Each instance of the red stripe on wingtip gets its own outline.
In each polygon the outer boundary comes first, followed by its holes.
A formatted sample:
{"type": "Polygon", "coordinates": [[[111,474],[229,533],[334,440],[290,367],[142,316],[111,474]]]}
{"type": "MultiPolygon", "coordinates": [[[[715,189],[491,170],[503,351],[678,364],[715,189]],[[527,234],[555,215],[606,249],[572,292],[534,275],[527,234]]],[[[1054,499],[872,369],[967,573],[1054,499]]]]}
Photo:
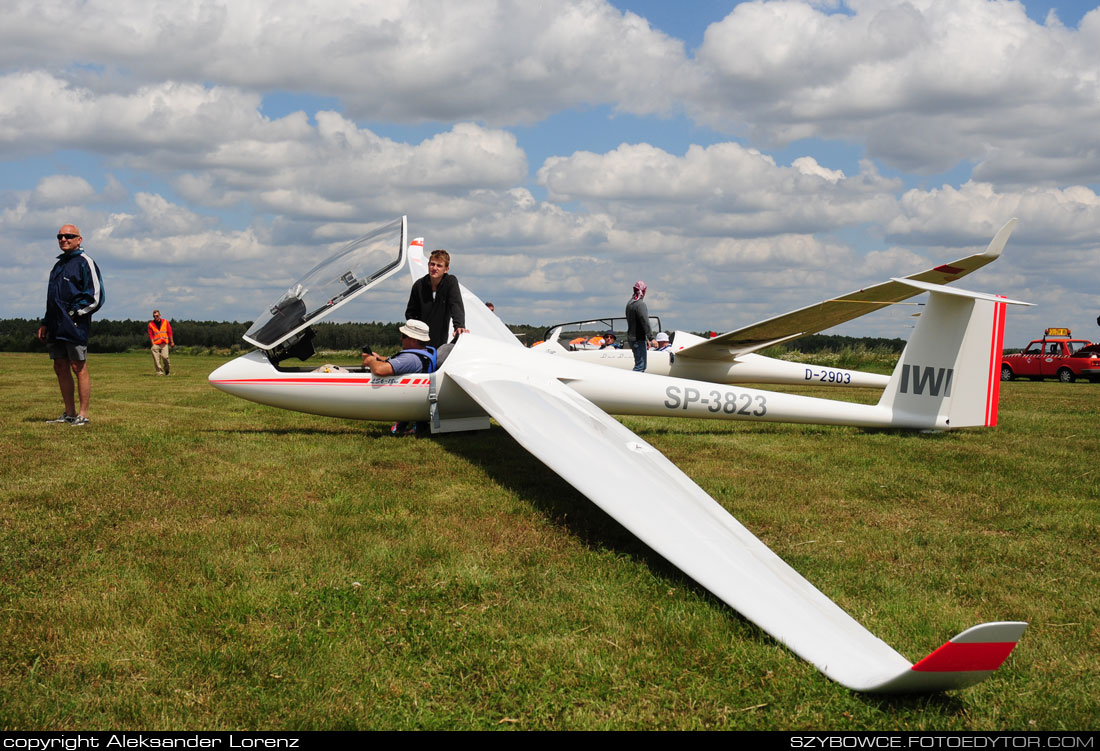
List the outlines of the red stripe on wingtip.
{"type": "Polygon", "coordinates": [[[1015,646],[1016,642],[956,643],[949,641],[913,666],[911,670],[925,672],[991,671],[997,669],[1009,655],[1015,646]]]}

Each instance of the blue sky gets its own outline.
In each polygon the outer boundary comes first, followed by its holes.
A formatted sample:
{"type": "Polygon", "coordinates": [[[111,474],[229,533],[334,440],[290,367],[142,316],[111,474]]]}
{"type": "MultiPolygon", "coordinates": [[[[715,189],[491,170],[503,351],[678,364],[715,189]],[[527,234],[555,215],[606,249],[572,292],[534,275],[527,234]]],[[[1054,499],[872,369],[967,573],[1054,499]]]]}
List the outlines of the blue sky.
{"type": "MultiPolygon", "coordinates": [[[[979,250],[1008,218],[1021,219],[1003,259],[970,278],[968,286],[1038,303],[1036,308],[1009,314],[1009,343],[1026,340],[1049,325],[1070,325],[1078,335],[1097,338],[1095,280],[1100,274],[1100,155],[1094,134],[1100,121],[1100,14],[1093,3],[956,0],[685,3],[567,0],[545,5],[506,0],[434,1],[162,2],[48,0],[14,9],[0,35],[0,196],[1,316],[38,317],[58,225],[76,221],[108,280],[107,318],[144,318],[157,306],[171,318],[250,319],[287,283],[370,223],[407,213],[413,233],[454,252],[453,272],[513,323],[539,323],[619,312],[635,278],[648,280],[651,306],[671,328],[724,330],[979,250]]],[[[838,333],[905,336],[912,320],[899,308],[848,324],[838,333]]],[[[347,317],[395,321],[403,311],[404,279],[347,317]]]]}

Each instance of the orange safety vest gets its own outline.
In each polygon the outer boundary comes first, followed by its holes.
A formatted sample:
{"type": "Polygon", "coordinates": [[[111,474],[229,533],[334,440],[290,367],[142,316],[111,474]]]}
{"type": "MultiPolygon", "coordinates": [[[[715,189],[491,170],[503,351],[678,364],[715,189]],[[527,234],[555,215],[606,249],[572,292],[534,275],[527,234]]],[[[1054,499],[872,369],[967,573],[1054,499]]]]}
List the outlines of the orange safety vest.
{"type": "Polygon", "coordinates": [[[169,331],[167,319],[162,318],[158,329],[155,321],[150,321],[148,325],[150,337],[154,346],[161,346],[167,344],[169,340],[169,331]]]}

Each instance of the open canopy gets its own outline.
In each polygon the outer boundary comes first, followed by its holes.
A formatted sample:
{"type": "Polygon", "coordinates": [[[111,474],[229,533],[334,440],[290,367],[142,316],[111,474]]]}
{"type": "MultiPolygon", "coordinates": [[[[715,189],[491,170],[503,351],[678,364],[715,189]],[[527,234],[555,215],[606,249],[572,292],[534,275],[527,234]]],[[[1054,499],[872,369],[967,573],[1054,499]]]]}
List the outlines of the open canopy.
{"type": "Polygon", "coordinates": [[[334,255],[316,266],[288,289],[284,295],[261,315],[243,337],[250,344],[266,350],[272,349],[400,270],[405,261],[407,238],[407,222],[405,216],[379,226],[343,247],[334,255]]]}

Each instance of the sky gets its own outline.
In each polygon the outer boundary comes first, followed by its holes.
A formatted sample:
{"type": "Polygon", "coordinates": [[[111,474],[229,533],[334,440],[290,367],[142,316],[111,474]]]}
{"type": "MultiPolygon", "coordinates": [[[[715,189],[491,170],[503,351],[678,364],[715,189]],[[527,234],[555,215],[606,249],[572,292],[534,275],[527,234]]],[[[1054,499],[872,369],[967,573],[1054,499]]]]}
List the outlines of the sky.
{"type": "MultiPolygon", "coordinates": [[[[103,273],[107,298],[101,317],[144,319],[157,307],[170,319],[251,321],[299,276],[372,225],[407,214],[411,234],[452,252],[452,272],[510,323],[547,324],[622,313],[636,279],[647,281],[649,307],[666,329],[727,330],[981,250],[1008,219],[1020,219],[1003,257],[958,285],[1036,303],[1010,309],[1005,346],[1021,346],[1048,326],[1070,326],[1076,336],[1100,340],[1100,13],[1095,2],[975,0],[698,0],[675,4],[654,0],[378,0],[14,0],[6,5],[0,47],[0,317],[40,317],[59,226],[75,223],[103,273]]],[[[342,307],[343,320],[400,320],[410,279],[402,274],[365,301],[342,307]]],[[[896,306],[833,330],[851,336],[908,336],[917,307],[896,306]]]]}

